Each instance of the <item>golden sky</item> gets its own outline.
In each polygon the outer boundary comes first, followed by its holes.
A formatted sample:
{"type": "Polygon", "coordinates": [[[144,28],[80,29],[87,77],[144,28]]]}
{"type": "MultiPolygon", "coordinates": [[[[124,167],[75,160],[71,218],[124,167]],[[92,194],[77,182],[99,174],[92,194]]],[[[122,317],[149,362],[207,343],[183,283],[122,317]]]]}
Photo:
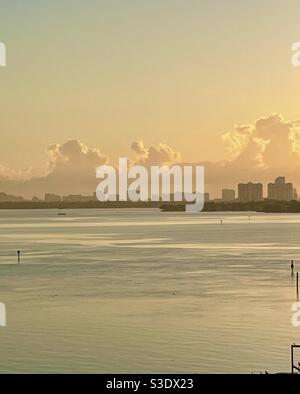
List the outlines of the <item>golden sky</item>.
{"type": "Polygon", "coordinates": [[[7,48],[7,68],[0,68],[0,164],[4,169],[16,171],[31,167],[32,176],[43,173],[47,168],[48,156],[46,152],[51,144],[64,144],[70,140],[78,140],[89,147],[98,149],[114,163],[120,156],[132,156],[131,143],[142,140],[147,147],[166,144],[181,155],[183,161],[218,161],[229,158],[228,141],[221,136],[233,131],[235,125],[254,124],[256,120],[274,113],[283,115],[286,120],[293,121],[300,118],[300,69],[291,66],[291,44],[300,40],[300,1],[256,0],[229,0],[222,2],[203,0],[90,0],[86,2],[77,0],[28,1],[15,0],[1,5],[0,20],[0,41],[5,43],[7,48]]]}

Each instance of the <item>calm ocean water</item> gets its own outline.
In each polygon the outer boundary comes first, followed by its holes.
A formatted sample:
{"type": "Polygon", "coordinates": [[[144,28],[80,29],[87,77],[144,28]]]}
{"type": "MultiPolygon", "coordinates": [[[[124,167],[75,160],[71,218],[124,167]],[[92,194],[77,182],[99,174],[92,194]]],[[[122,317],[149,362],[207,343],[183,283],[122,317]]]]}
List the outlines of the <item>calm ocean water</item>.
{"type": "Polygon", "coordinates": [[[198,214],[162,213],[155,209],[141,210],[66,210],[67,216],[58,216],[56,210],[0,211],[0,301],[7,306],[7,328],[0,328],[0,372],[7,372],[196,372],[218,372],[289,371],[289,345],[300,340],[300,328],[291,326],[292,305],[296,300],[295,286],[290,273],[290,259],[296,260],[296,270],[300,268],[300,215],[251,214],[250,221],[247,213],[204,213],[198,214]],[[16,265],[16,252],[19,248],[22,252],[22,264],[16,265]]]}

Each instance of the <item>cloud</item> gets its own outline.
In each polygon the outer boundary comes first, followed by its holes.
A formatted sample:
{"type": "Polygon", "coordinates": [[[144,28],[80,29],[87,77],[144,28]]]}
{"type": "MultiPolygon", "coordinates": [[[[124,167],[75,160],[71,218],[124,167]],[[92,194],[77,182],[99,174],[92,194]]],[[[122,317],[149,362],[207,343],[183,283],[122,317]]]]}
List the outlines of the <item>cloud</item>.
{"type": "Polygon", "coordinates": [[[131,149],[137,154],[137,158],[136,163],[143,164],[147,166],[156,165],[170,165],[174,163],[177,163],[181,161],[181,156],[179,152],[174,151],[171,147],[166,144],[160,143],[157,147],[153,146],[146,148],[144,145],[143,141],[134,141],[131,145],[131,149]]]}
{"type": "Polygon", "coordinates": [[[142,141],[133,141],[131,145],[131,149],[138,155],[144,157],[146,157],[148,154],[148,152],[144,145],[144,142],[142,141]]]}
{"type": "Polygon", "coordinates": [[[227,149],[230,154],[231,158],[236,158],[247,145],[249,143],[251,136],[252,130],[251,126],[237,126],[239,125],[235,126],[234,130],[230,132],[228,132],[222,135],[222,139],[224,140],[227,145],[227,149]]]}
{"type": "Polygon", "coordinates": [[[51,144],[46,151],[49,159],[48,163],[47,172],[43,176],[37,177],[17,177],[12,173],[4,170],[1,178],[1,166],[0,169],[0,190],[6,191],[12,193],[20,193],[25,196],[40,195],[49,192],[64,194],[75,193],[73,194],[91,193],[96,190],[97,181],[95,175],[95,169],[99,166],[108,162],[108,157],[100,152],[98,149],[93,149],[89,148],[84,144],[77,140],[71,140],[61,144],[51,144]],[[11,175],[9,178],[6,174],[11,175]]]}
{"type": "Polygon", "coordinates": [[[0,164],[0,179],[12,180],[16,180],[20,181],[24,180],[29,179],[33,176],[32,169],[32,167],[26,168],[28,169],[18,170],[14,170],[4,166],[0,164]]]}
{"type": "Polygon", "coordinates": [[[82,174],[93,172],[94,176],[94,169],[99,166],[108,162],[108,157],[103,154],[97,149],[90,149],[84,144],[77,140],[70,140],[63,144],[52,144],[48,147],[47,152],[50,160],[48,165],[49,169],[49,176],[53,177],[68,176],[73,176],[84,175],[82,174]]]}
{"type": "Polygon", "coordinates": [[[226,142],[236,164],[242,165],[244,164],[267,169],[288,168],[300,165],[300,142],[299,125],[297,121],[285,121],[282,115],[278,114],[272,114],[271,116],[258,119],[254,124],[245,126],[236,126],[232,132],[225,133],[222,138],[226,142]]]}

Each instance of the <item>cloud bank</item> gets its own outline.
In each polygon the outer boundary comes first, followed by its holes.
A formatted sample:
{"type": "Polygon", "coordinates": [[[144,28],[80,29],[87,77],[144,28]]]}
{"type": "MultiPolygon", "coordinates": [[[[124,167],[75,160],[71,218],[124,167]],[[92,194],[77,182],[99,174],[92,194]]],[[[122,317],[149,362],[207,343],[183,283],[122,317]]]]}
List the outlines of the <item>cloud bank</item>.
{"type": "Polygon", "coordinates": [[[47,170],[44,176],[36,177],[23,177],[25,176],[14,177],[11,170],[8,171],[9,177],[0,171],[0,190],[9,193],[17,193],[27,197],[35,195],[41,196],[45,193],[74,194],[91,194],[96,190],[97,182],[95,175],[95,168],[108,162],[108,157],[101,153],[99,149],[90,149],[84,144],[77,140],[71,140],[61,144],[51,144],[48,148],[46,152],[48,156],[47,170]]]}
{"type": "MultiPolygon", "coordinates": [[[[263,117],[248,125],[237,125],[230,131],[223,134],[222,138],[226,144],[228,158],[217,162],[201,161],[194,163],[182,160],[180,153],[168,145],[161,143],[156,146],[145,146],[144,141],[132,141],[131,146],[133,154],[132,162],[145,165],[200,164],[205,166],[206,190],[217,196],[223,187],[236,187],[238,182],[256,181],[267,182],[280,175],[284,175],[300,189],[299,173],[300,169],[300,122],[296,120],[292,121],[286,121],[281,114],[273,114],[267,117],[263,117]]],[[[109,162],[109,158],[98,149],[88,147],[83,143],[77,140],[73,140],[60,144],[51,144],[47,150],[48,160],[47,171],[43,176],[37,177],[32,176],[32,169],[21,171],[15,171],[0,165],[0,191],[11,193],[21,194],[25,196],[42,195],[47,192],[52,192],[62,194],[91,194],[96,190],[97,182],[95,175],[95,169],[99,166],[109,162]]]]}
{"type": "Polygon", "coordinates": [[[180,153],[175,151],[169,146],[161,143],[157,146],[159,147],[151,146],[147,148],[144,145],[143,141],[134,141],[131,146],[131,148],[137,155],[136,159],[136,163],[142,164],[146,166],[157,165],[161,166],[162,165],[168,165],[181,162],[181,157],[180,153]]]}

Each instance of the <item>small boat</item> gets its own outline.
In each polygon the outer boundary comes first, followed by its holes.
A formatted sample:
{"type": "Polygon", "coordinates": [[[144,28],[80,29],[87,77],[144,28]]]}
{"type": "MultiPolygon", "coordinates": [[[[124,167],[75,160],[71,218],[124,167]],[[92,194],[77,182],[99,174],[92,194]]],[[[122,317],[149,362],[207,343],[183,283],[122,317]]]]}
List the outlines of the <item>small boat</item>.
{"type": "Polygon", "coordinates": [[[66,213],[65,213],[61,212],[63,213],[58,213],[58,216],[66,216],[66,213]]]}

